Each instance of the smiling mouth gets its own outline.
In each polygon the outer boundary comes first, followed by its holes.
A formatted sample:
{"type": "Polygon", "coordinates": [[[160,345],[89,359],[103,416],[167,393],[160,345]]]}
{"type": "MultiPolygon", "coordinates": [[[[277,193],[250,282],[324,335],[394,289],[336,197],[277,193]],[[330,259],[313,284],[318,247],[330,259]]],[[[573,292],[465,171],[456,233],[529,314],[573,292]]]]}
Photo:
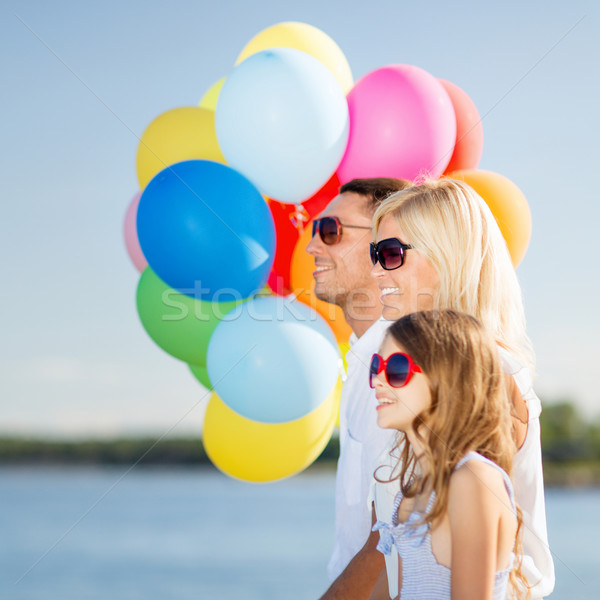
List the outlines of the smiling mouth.
{"type": "Polygon", "coordinates": [[[315,269],[314,273],[313,271],[313,276],[315,276],[326,271],[332,270],[334,268],[331,266],[316,266],[315,269]]]}
{"type": "Polygon", "coordinates": [[[378,406],[382,406],[392,404],[396,403],[395,402],[395,400],[390,399],[383,397],[379,398],[377,398],[378,406]]]}
{"type": "Polygon", "coordinates": [[[390,406],[394,404],[394,402],[385,400],[380,400],[379,402],[378,400],[378,405],[376,406],[376,410],[380,410],[385,407],[390,406]]]}
{"type": "Polygon", "coordinates": [[[395,294],[400,292],[400,288],[394,287],[387,287],[380,290],[380,298],[382,298],[387,295],[395,294]]]}

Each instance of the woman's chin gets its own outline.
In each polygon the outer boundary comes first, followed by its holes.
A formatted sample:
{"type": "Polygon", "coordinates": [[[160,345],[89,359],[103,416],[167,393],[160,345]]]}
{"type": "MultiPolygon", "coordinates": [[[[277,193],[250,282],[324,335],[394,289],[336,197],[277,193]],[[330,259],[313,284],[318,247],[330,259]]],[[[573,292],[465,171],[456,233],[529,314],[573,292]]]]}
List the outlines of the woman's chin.
{"type": "Polygon", "coordinates": [[[387,320],[391,321],[395,321],[403,317],[406,313],[402,308],[384,304],[382,310],[382,317],[387,320]]]}

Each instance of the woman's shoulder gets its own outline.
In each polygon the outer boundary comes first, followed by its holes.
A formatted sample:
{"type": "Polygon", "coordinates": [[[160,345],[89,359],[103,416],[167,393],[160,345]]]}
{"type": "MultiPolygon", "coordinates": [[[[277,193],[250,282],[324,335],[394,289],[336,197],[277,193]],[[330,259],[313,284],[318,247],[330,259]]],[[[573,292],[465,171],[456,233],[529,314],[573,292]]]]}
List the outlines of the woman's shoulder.
{"type": "Polygon", "coordinates": [[[511,376],[518,391],[525,405],[527,413],[527,417],[524,421],[530,421],[539,417],[541,410],[541,403],[534,390],[531,372],[528,366],[523,364],[502,346],[498,345],[498,349],[504,374],[511,376]]]}
{"type": "Polygon", "coordinates": [[[529,368],[519,360],[508,350],[502,346],[498,344],[497,346],[499,355],[501,360],[503,370],[505,374],[515,375],[524,369],[529,374],[529,368]]]}

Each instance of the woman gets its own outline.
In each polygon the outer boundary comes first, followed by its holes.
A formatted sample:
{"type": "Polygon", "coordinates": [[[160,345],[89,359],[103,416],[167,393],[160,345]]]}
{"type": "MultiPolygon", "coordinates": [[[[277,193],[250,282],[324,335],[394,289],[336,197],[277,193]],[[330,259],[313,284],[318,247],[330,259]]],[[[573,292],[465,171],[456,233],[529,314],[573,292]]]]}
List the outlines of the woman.
{"type": "MultiPolygon", "coordinates": [[[[484,201],[466,183],[443,179],[438,181],[428,181],[392,195],[378,209],[373,218],[374,241],[371,248],[372,274],[378,281],[384,317],[391,321],[419,310],[452,309],[474,316],[480,320],[499,346],[507,388],[512,405],[513,434],[517,447],[512,473],[516,499],[524,514],[523,539],[523,572],[532,585],[532,598],[540,598],[550,593],[554,586],[554,569],[547,541],[539,424],[541,404],[532,388],[530,370],[533,366],[533,352],[525,330],[525,320],[520,288],[507,247],[493,216],[484,201]]],[[[397,488],[392,483],[374,485],[374,501],[378,513],[390,511],[397,488]]],[[[386,557],[391,596],[397,594],[393,573],[397,568],[396,557],[386,557]]]]}

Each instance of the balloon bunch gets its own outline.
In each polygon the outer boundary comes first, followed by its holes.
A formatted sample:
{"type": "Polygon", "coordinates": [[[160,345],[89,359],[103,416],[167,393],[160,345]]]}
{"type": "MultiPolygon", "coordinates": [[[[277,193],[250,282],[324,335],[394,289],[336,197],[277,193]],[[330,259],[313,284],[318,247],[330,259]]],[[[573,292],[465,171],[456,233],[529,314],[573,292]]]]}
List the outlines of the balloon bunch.
{"type": "Polygon", "coordinates": [[[171,109],[153,120],[140,138],[136,161],[140,192],[132,199],[125,218],[125,241],[130,257],[141,274],[137,292],[137,311],[148,334],[164,351],[185,362],[202,385],[214,389],[205,414],[203,440],[208,455],[217,467],[234,477],[250,481],[272,481],[301,471],[320,454],[332,433],[339,402],[338,366],[351,332],[340,309],[316,299],[312,291],[313,261],[304,251],[311,234],[310,222],[327,204],[341,184],[358,177],[394,177],[412,180],[425,174],[431,177],[451,176],[465,180],[486,200],[500,225],[515,264],[521,260],[529,240],[531,221],[526,201],[516,186],[498,174],[477,170],[484,142],[478,110],[463,90],[415,66],[396,64],[376,69],[354,84],[347,60],[335,42],[319,29],[303,23],[290,22],[274,25],[257,34],[241,52],[232,71],[207,91],[198,105],[171,109]]]}

